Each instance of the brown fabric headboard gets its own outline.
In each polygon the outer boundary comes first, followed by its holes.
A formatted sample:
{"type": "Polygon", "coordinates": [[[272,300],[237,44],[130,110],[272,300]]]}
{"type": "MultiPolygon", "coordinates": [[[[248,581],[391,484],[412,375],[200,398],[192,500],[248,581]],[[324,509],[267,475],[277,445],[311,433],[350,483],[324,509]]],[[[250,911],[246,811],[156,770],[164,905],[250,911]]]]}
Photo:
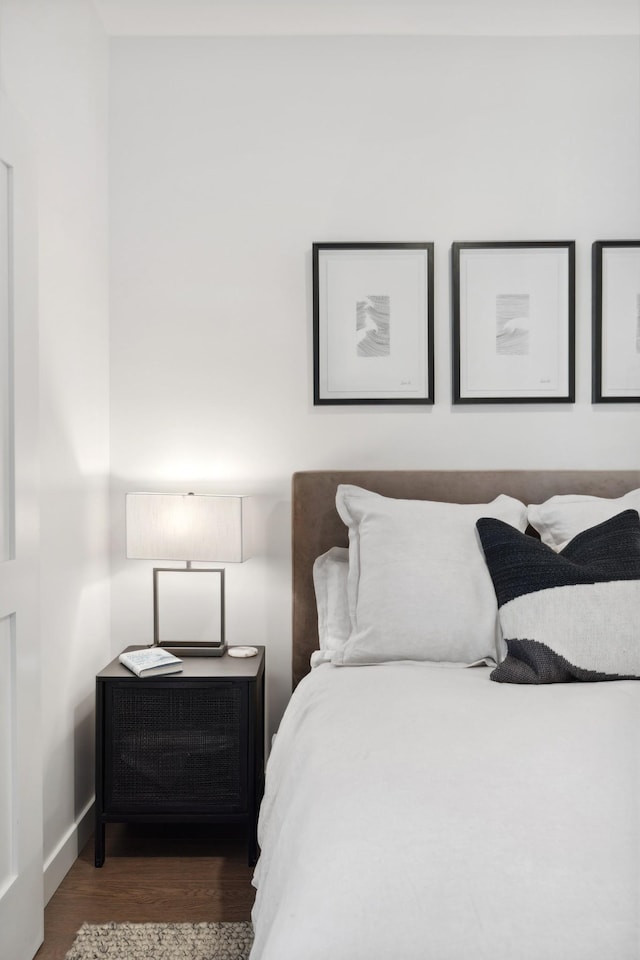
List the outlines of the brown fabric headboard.
{"type": "Polygon", "coordinates": [[[295,473],[292,482],[292,545],[293,613],[292,670],[294,688],[308,672],[311,653],[318,648],[317,614],[312,573],[313,561],[332,546],[348,546],[348,533],[335,508],[335,494],[339,484],[353,484],[386,496],[405,499],[422,499],[456,503],[484,503],[503,493],[517,498],[526,504],[539,503],[556,494],[586,494],[604,497],[617,497],[640,486],[640,470],[634,471],[315,471],[295,473]]]}

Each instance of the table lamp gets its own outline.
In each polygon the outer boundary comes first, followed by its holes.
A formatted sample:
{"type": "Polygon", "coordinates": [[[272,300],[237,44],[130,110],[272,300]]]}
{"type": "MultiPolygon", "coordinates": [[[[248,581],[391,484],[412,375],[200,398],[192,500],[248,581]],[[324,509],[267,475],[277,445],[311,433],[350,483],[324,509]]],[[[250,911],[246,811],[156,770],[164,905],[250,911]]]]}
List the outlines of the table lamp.
{"type": "Polygon", "coordinates": [[[221,656],[226,650],[225,628],[224,569],[192,567],[193,562],[243,562],[250,557],[249,538],[248,497],[193,494],[129,493],[126,497],[126,541],[128,558],[185,561],[185,568],[153,567],[154,644],[170,650],[179,656],[221,656]]]}

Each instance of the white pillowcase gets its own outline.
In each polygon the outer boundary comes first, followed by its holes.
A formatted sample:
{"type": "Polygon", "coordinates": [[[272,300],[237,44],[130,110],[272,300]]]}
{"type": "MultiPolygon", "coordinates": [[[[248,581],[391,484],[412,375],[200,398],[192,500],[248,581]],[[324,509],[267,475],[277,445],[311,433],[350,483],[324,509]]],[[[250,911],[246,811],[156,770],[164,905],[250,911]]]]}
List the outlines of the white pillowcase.
{"type": "Polygon", "coordinates": [[[335,664],[373,663],[394,660],[422,660],[471,664],[498,657],[499,634],[496,597],[475,527],[476,520],[485,516],[498,518],[524,532],[526,525],[526,506],[519,501],[502,494],[489,504],[454,504],[428,501],[391,499],[351,485],[339,485],[335,502],[340,516],[349,528],[349,560],[348,593],[352,631],[345,645],[332,656],[335,664]]]}
{"type": "Polygon", "coordinates": [[[580,495],[557,495],[541,504],[528,505],[528,522],[540,535],[542,541],[556,551],[560,551],[579,533],[615,516],[625,510],[632,509],[640,510],[640,489],[636,489],[619,498],[611,499],[580,495]]]}
{"type": "Polygon", "coordinates": [[[351,623],[349,611],[347,588],[349,553],[348,549],[343,547],[334,547],[316,559],[313,568],[313,577],[317,604],[319,644],[320,650],[341,650],[351,633],[351,623]]]}

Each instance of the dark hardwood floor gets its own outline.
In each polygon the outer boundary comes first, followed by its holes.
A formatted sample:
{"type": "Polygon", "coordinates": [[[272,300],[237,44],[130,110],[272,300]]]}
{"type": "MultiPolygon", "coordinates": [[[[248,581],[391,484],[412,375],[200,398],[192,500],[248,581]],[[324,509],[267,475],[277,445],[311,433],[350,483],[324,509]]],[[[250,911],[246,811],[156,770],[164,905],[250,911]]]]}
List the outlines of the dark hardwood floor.
{"type": "Polygon", "coordinates": [[[249,920],[255,892],[251,884],[253,869],[248,866],[246,836],[243,828],[228,827],[111,824],[107,826],[106,861],[102,868],[96,869],[93,864],[93,840],[88,843],[45,909],[45,940],[35,960],[63,960],[83,922],[192,922],[249,920]]]}

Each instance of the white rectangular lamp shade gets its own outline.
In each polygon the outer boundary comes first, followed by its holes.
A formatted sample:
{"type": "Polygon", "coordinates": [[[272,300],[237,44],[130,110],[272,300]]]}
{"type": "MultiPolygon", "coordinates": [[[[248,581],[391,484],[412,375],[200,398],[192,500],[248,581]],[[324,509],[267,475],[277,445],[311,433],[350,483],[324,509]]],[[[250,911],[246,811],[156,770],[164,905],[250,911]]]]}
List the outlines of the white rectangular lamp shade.
{"type": "Polygon", "coordinates": [[[130,493],[126,495],[126,533],[128,558],[204,562],[242,562],[250,557],[248,497],[186,494],[130,493]]]}

